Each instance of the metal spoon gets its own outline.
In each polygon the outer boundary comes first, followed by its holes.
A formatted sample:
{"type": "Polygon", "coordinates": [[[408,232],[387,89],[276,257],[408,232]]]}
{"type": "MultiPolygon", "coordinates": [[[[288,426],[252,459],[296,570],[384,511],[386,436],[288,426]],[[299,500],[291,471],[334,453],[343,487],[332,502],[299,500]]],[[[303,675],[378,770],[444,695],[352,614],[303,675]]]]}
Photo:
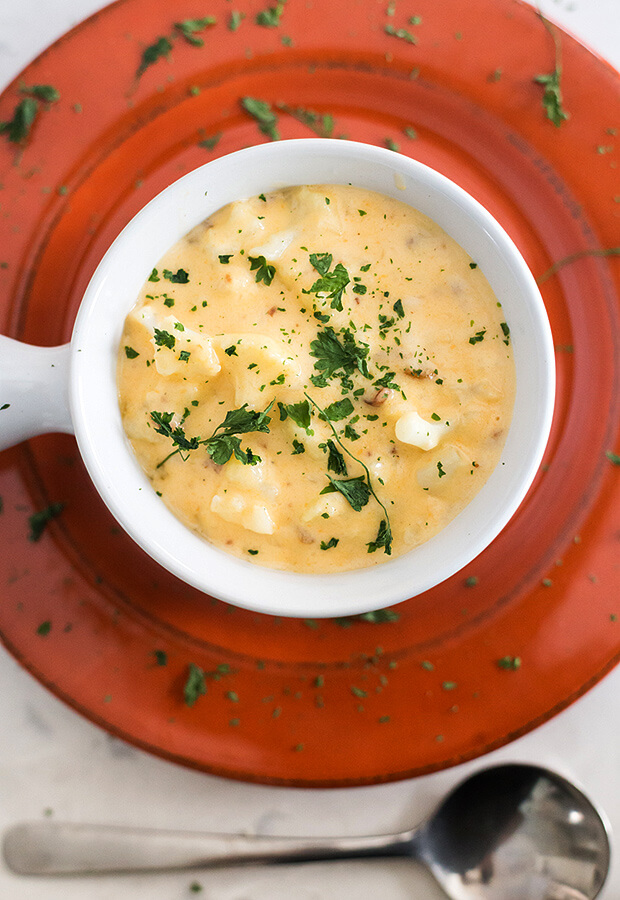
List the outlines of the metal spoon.
{"type": "Polygon", "coordinates": [[[31,875],[86,874],[173,869],[242,863],[273,863],[350,858],[406,856],[426,864],[451,900],[591,900],[597,896],[608,873],[610,850],[606,828],[591,802],[575,787],[559,775],[535,766],[510,764],[480,770],[455,788],[439,806],[433,816],[418,828],[391,835],[329,838],[295,838],[142,830],[119,827],[53,823],[25,823],[14,826],[5,835],[4,852],[7,864],[15,873],[31,875]]]}

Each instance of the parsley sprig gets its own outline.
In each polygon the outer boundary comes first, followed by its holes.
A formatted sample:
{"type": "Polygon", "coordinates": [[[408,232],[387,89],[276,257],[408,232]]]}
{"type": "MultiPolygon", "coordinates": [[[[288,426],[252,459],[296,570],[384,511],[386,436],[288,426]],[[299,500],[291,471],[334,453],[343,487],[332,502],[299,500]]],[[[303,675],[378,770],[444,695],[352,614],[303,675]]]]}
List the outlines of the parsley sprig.
{"type": "Polygon", "coordinates": [[[215,16],[206,16],[201,18],[183,20],[175,23],[169,36],[160,36],[144,49],[142,53],[140,64],[136,72],[136,80],[139,80],[146,70],[153,65],[160,59],[169,57],[173,47],[173,41],[179,36],[194,47],[202,47],[205,43],[201,37],[197,37],[197,32],[201,32],[217,23],[215,16]]]}
{"type": "MultiPolygon", "coordinates": [[[[329,485],[324,488],[321,493],[339,492],[345,497],[355,511],[360,511],[367,504],[372,496],[384,512],[385,518],[381,520],[375,540],[367,543],[369,553],[373,552],[382,547],[386,555],[391,555],[392,533],[389,516],[386,508],[375,492],[368,467],[347,448],[341,441],[325,410],[320,407],[308,393],[304,392],[307,399],[312,405],[327,422],[332,432],[334,440],[346,454],[363,468],[364,475],[353,478],[341,479],[332,478],[328,473],[329,485]]],[[[332,441],[328,441],[327,446],[330,452],[328,464],[340,469],[341,474],[346,474],[346,465],[343,457],[334,452],[336,448],[332,441]]]]}
{"type": "Polygon", "coordinates": [[[315,386],[325,386],[327,379],[336,376],[340,377],[344,386],[350,387],[350,377],[354,372],[358,372],[368,379],[372,378],[368,368],[367,358],[369,353],[369,346],[356,341],[354,335],[348,330],[341,330],[341,339],[330,325],[323,330],[318,332],[316,338],[310,344],[310,355],[316,359],[314,367],[320,375],[311,378],[315,386]]]}
{"type": "Polygon", "coordinates": [[[539,13],[540,18],[553,40],[555,49],[555,67],[551,73],[536,75],[533,80],[544,88],[542,100],[542,105],[546,111],[547,117],[557,128],[564,122],[570,116],[563,107],[563,101],[561,85],[562,74],[561,51],[561,44],[560,39],[556,31],[543,15],[539,13]]]}
{"type": "Polygon", "coordinates": [[[333,258],[331,253],[311,253],[309,257],[310,262],[321,277],[315,281],[309,290],[304,290],[303,293],[325,294],[330,303],[330,307],[338,311],[343,311],[342,298],[346,288],[350,281],[349,273],[342,263],[337,263],[332,271],[330,271],[333,258]]]}
{"type": "Polygon", "coordinates": [[[184,425],[190,410],[186,410],[178,425],[172,426],[174,413],[151,411],[149,415],[156,426],[155,431],[170,439],[176,448],[157,465],[158,469],[173,456],[179,453],[183,459],[187,459],[190,452],[204,445],[213,462],[219,465],[225,465],[233,456],[243,464],[254,465],[260,462],[260,457],[256,455],[248,448],[242,450],[239,435],[254,432],[268,433],[271,418],[268,414],[273,406],[273,400],[263,411],[248,410],[246,403],[240,408],[228,411],[224,420],[216,428],[209,438],[186,437],[184,425]]]}

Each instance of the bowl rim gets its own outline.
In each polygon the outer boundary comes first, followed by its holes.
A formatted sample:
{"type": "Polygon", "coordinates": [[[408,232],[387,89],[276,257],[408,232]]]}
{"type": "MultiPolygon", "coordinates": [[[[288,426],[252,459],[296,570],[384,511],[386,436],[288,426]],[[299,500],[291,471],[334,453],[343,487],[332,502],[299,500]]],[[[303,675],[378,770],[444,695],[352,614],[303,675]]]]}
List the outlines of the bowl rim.
{"type": "Polygon", "coordinates": [[[541,294],[521,254],[504,229],[479,202],[445,176],[422,163],[387,149],[355,142],[308,138],[261,144],[215,159],[181,177],[158,194],[131,219],[104,255],[85,292],[76,320],[71,345],[70,405],[77,442],[88,472],[107,506],[124,529],[157,562],[184,581],[207,594],[240,607],[280,616],[311,617],[350,616],[390,606],[430,589],[462,569],[493,541],[519,508],[539,468],[551,427],[555,394],[555,370],[552,334],[541,294]],[[509,319],[517,374],[515,410],[501,461],[479,493],[440,533],[415,549],[367,568],[332,574],[303,574],[267,568],[220,551],[183,525],[156,495],[136,459],[123,430],[116,390],[116,362],[123,322],[149,272],[167,249],[203,219],[230,201],[287,186],[309,184],[356,184],[404,200],[432,217],[475,258],[505,307],[510,284],[509,319]]]}

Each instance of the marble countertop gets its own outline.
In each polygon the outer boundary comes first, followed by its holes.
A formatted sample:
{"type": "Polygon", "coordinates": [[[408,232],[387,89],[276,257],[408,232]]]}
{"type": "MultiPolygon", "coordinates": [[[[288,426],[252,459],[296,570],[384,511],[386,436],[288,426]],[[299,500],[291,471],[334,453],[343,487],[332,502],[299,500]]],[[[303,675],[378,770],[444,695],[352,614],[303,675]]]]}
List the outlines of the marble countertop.
{"type": "MultiPolygon", "coordinates": [[[[620,666],[566,711],[528,735],[477,761],[438,774],[389,785],[338,790],[302,790],[237,783],[185,769],[143,753],[108,735],[57,700],[0,648],[0,833],[14,822],[51,816],[59,820],[103,822],[140,826],[272,834],[350,834],[398,830],[411,825],[431,811],[442,794],[474,768],[502,761],[530,761],[549,766],[581,785],[606,814],[615,844],[620,831],[620,666]]],[[[271,868],[250,867],[210,872],[151,874],[83,879],[22,878],[12,875],[0,860],[0,898],[11,900],[172,900],[197,895],[213,900],[301,900],[317,898],[402,900],[412,897],[440,900],[444,895],[421,868],[409,861],[364,861],[271,868]],[[192,892],[194,881],[203,887],[199,895],[192,892]]],[[[0,7],[0,90],[37,54],[69,28],[105,4],[98,0],[2,0],[0,7]]],[[[620,11],[617,0],[546,0],[540,4],[544,12],[606,59],[620,68],[620,11]]],[[[616,900],[620,895],[620,866],[615,849],[610,874],[599,900],[616,900]]]]}

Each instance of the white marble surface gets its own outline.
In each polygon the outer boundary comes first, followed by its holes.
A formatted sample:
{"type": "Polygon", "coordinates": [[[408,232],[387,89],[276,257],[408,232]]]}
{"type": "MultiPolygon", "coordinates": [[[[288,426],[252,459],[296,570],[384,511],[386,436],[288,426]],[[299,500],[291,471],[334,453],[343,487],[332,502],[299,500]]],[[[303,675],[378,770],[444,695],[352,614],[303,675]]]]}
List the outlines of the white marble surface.
{"type": "MultiPolygon", "coordinates": [[[[525,737],[475,763],[413,781],[375,787],[331,791],[282,789],[236,783],[186,770],[140,752],[107,735],[56,700],[0,649],[0,832],[18,820],[52,818],[188,829],[293,834],[357,833],[398,829],[423,818],[444,791],[474,768],[504,760],[532,761],[553,767],[582,785],[607,814],[617,848],[620,831],[620,668],[560,716],[525,737]]],[[[439,900],[444,896],[414,863],[365,861],[191,873],[108,877],[95,879],[32,879],[13,876],[0,861],[0,899],[7,900],[172,900],[198,895],[209,900],[299,900],[314,898],[404,900],[412,897],[439,900]],[[199,895],[190,890],[195,880],[203,886],[199,895]]],[[[39,52],[77,22],[105,4],[97,0],[0,0],[0,89],[39,52]]],[[[620,68],[620,0],[543,0],[542,10],[620,68]]],[[[620,896],[620,863],[614,862],[600,900],[617,900],[620,896]]]]}

